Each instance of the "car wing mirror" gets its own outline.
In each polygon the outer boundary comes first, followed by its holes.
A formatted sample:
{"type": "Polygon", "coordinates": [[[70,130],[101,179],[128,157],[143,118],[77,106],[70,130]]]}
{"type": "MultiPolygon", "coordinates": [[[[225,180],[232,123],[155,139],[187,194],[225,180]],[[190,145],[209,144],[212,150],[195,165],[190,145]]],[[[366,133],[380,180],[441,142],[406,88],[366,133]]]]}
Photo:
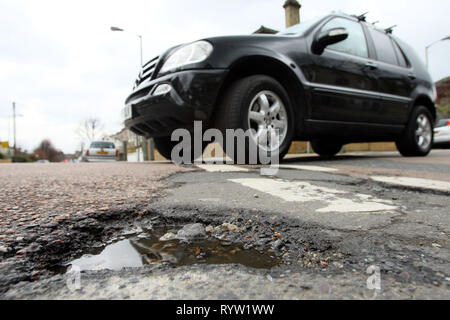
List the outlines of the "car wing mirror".
{"type": "Polygon", "coordinates": [[[322,55],[324,51],[327,46],[343,41],[347,39],[349,35],[348,31],[344,28],[334,28],[321,32],[317,33],[313,42],[312,49],[313,54],[322,55]]]}

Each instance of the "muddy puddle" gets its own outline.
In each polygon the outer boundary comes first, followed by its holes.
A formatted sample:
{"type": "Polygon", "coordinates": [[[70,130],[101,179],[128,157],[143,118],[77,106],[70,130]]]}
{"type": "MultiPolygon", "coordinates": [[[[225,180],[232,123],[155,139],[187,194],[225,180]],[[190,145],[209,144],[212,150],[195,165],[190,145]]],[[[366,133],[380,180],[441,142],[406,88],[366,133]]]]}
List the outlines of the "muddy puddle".
{"type": "Polygon", "coordinates": [[[243,244],[236,243],[232,244],[211,237],[200,240],[185,242],[179,240],[161,241],[161,237],[168,232],[177,232],[177,227],[166,227],[149,230],[144,230],[139,234],[131,236],[110,244],[103,248],[95,250],[79,258],[68,263],[63,267],[65,273],[70,266],[77,266],[82,270],[120,270],[126,267],[142,267],[146,265],[152,265],[166,263],[176,266],[187,266],[197,264],[238,264],[257,269],[270,269],[279,265],[280,261],[271,250],[260,251],[253,249],[243,249],[243,244]]]}

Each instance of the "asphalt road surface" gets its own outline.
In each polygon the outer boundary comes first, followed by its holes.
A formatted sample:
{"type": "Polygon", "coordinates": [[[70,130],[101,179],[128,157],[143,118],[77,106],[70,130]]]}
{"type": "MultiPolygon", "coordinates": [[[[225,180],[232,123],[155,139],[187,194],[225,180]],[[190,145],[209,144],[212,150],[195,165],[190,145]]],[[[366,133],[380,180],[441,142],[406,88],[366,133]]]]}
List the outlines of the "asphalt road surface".
{"type": "Polygon", "coordinates": [[[427,158],[403,158],[396,153],[366,153],[341,155],[331,161],[308,155],[288,158],[281,165],[276,176],[262,176],[259,166],[200,165],[182,168],[166,163],[126,164],[83,164],[38,166],[8,165],[0,167],[0,178],[9,183],[2,184],[0,258],[1,256],[0,297],[11,299],[263,299],[449,299],[450,165],[450,150],[436,150],[427,158]],[[179,229],[191,223],[202,223],[209,237],[227,242],[224,246],[236,243],[246,250],[256,249],[276,257],[280,262],[276,267],[257,269],[241,264],[206,264],[198,254],[199,264],[176,267],[167,261],[119,271],[109,270],[82,271],[79,288],[69,288],[67,274],[55,271],[55,267],[89,252],[89,248],[114,243],[136,229],[154,230],[164,225],[172,225],[179,229]],[[36,211],[45,216],[45,224],[25,221],[26,214],[34,216],[36,211]],[[19,190],[28,190],[36,196],[47,195],[38,201],[23,196],[19,190]],[[81,201],[77,191],[81,189],[89,201],[81,201]],[[23,222],[13,220],[19,214],[23,222]],[[49,192],[46,184],[53,186],[49,192]]]}

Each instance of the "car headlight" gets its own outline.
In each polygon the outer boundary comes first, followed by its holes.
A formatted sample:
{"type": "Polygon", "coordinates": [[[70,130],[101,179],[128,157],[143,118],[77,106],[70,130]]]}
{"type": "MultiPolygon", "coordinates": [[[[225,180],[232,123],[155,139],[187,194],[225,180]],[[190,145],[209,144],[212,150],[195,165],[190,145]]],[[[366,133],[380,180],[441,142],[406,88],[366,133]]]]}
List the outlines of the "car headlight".
{"type": "Polygon", "coordinates": [[[203,61],[209,57],[213,50],[213,46],[209,42],[203,41],[200,41],[184,46],[178,49],[173,53],[170,56],[164,64],[159,73],[164,73],[178,68],[185,65],[191,64],[198,63],[203,61]]]}

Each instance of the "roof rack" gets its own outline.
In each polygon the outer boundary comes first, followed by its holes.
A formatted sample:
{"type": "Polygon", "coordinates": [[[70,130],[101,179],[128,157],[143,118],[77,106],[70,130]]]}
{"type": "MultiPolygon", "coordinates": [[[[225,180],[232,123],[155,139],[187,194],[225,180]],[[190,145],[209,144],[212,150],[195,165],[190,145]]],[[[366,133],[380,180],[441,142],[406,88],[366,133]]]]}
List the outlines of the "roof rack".
{"type": "Polygon", "coordinates": [[[366,12],[360,15],[354,15],[352,16],[356,18],[360,21],[366,22],[366,15],[370,12],[366,12]]]}
{"type": "Polygon", "coordinates": [[[393,33],[393,29],[398,26],[396,25],[390,27],[386,29],[385,28],[385,32],[388,34],[392,34],[393,33]]]}

